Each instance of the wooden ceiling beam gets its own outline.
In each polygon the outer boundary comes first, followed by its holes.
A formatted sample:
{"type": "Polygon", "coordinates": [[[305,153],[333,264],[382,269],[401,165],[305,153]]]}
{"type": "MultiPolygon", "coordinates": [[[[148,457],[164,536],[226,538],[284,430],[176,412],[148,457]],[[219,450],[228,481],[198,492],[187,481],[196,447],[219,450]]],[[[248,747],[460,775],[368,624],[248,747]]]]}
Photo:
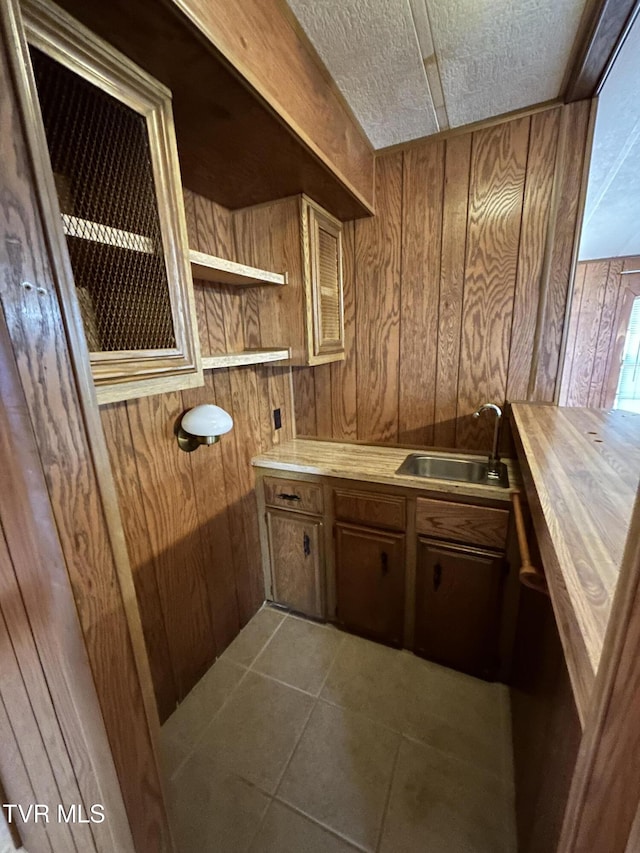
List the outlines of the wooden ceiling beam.
{"type": "Polygon", "coordinates": [[[568,103],[592,97],[598,93],[604,79],[621,46],[624,39],[640,8],[640,0],[594,0],[586,7],[574,47],[573,57],[569,64],[562,91],[564,102],[568,103]]]}

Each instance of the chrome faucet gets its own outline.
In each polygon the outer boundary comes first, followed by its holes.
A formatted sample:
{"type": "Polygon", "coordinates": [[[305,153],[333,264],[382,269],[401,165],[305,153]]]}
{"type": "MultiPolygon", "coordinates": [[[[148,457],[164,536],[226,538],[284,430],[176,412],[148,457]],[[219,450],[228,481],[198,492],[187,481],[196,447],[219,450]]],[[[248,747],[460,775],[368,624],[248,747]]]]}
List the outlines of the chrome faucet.
{"type": "Polygon", "coordinates": [[[500,462],[499,455],[499,441],[501,421],[503,413],[500,407],[492,403],[487,403],[480,406],[478,410],[474,412],[473,416],[478,419],[482,412],[486,410],[493,411],[496,415],[492,450],[488,458],[487,478],[490,480],[499,480],[503,475],[504,465],[500,462]]]}

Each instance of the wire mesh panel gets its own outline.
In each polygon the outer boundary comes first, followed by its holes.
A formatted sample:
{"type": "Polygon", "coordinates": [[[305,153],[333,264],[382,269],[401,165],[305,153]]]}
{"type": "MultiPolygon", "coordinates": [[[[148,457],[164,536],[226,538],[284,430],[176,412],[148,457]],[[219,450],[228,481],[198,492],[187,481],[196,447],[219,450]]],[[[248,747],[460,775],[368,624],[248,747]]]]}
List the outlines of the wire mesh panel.
{"type": "Polygon", "coordinates": [[[176,345],[166,269],[164,259],[146,120],[141,115],[34,47],[30,51],[62,218],[89,349],[93,352],[172,349],[176,345]]]}

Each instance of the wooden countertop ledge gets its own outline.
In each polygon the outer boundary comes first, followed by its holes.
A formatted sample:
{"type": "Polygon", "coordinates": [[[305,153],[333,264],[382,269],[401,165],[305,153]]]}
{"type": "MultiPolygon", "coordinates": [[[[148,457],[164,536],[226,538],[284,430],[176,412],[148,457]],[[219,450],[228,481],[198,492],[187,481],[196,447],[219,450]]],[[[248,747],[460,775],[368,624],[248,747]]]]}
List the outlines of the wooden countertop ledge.
{"type": "Polygon", "coordinates": [[[551,597],[580,716],[584,720],[600,659],[640,475],[640,415],[627,412],[514,403],[512,408],[522,472],[545,569],[551,597]]]}
{"type": "MultiPolygon", "coordinates": [[[[277,446],[252,460],[254,466],[300,473],[378,483],[417,489],[424,491],[446,493],[451,496],[479,497],[488,500],[510,501],[510,489],[494,486],[476,485],[464,483],[399,475],[395,472],[409,454],[415,452],[436,453],[457,458],[486,459],[486,455],[457,453],[452,451],[424,450],[387,446],[351,444],[317,439],[295,439],[277,446]]],[[[511,488],[520,488],[520,481],[517,468],[512,460],[506,460],[511,488]]]]}

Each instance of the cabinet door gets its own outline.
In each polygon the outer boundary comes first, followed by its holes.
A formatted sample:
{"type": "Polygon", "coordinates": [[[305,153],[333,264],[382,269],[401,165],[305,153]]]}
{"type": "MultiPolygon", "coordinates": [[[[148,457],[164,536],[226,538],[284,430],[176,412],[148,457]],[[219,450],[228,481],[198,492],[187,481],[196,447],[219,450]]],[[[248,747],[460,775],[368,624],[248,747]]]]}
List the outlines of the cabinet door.
{"type": "Polygon", "coordinates": [[[169,91],[115,50],[86,31],[62,11],[38,6],[35,24],[28,8],[24,20],[30,49],[24,65],[28,94],[35,99],[27,114],[39,116],[33,129],[40,145],[39,159],[52,167],[43,170],[46,187],[47,220],[64,275],[63,299],[69,322],[83,328],[99,402],[109,402],[203,384],[191,278],[187,257],[187,238],[169,91]]]}
{"type": "Polygon", "coordinates": [[[404,612],[405,535],[345,524],[336,524],[336,576],[337,620],[356,633],[399,646],[403,640],[404,612]]]}
{"type": "Polygon", "coordinates": [[[302,613],[320,618],[324,617],[323,580],[322,520],[303,516],[291,512],[270,510],[266,513],[271,567],[273,600],[302,613]]]}
{"type": "Polygon", "coordinates": [[[484,678],[494,678],[498,667],[498,643],[504,573],[504,557],[479,549],[440,543],[420,537],[418,543],[416,595],[415,651],[436,662],[484,678]]]}
{"type": "Polygon", "coordinates": [[[305,200],[303,204],[303,218],[308,244],[308,266],[309,284],[307,298],[308,357],[311,365],[344,358],[343,280],[342,275],[342,224],[317,206],[305,200]]]}

